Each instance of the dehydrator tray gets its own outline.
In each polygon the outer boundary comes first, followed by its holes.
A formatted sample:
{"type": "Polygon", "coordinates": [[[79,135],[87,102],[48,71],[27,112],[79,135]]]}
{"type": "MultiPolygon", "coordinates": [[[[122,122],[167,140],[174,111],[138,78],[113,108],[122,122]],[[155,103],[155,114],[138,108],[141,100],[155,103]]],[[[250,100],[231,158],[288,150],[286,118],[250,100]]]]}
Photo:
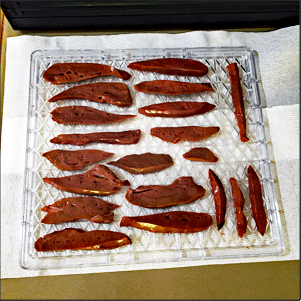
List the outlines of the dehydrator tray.
{"type": "Polygon", "coordinates": [[[195,48],[102,50],[98,49],[84,50],[39,50],[32,53],[31,58],[27,138],[20,265],[24,268],[33,269],[41,269],[177,261],[214,259],[276,255],[282,254],[284,247],[280,218],[269,156],[253,50],[243,47],[195,48]],[[156,173],[141,175],[132,175],[114,166],[109,166],[119,178],[129,180],[133,189],[141,185],[159,184],[166,185],[171,183],[177,178],[183,176],[192,176],[195,182],[207,190],[203,198],[192,203],[164,209],[148,209],[132,205],[125,200],[126,187],[122,187],[121,191],[101,199],[120,205],[114,212],[114,221],[109,224],[98,224],[83,220],[75,222],[47,225],[40,222],[44,215],[41,208],[65,197],[78,196],[71,193],[59,191],[42,180],[43,177],[58,177],[85,172],[93,166],[89,165],[80,171],[69,172],[60,170],[53,166],[42,154],[52,149],[63,149],[70,150],[91,148],[116,153],[113,157],[107,159],[100,164],[131,154],[149,152],[170,154],[175,164],[165,170],[156,173]],[[47,252],[37,252],[34,247],[35,240],[51,232],[71,227],[87,230],[109,230],[123,232],[131,238],[133,244],[112,250],[74,250],[47,252]],[[210,213],[213,218],[213,225],[205,231],[191,234],[169,234],[153,233],[133,228],[119,227],[121,217],[149,214],[176,210],[210,213]],[[76,85],[101,81],[127,83],[133,99],[133,105],[127,108],[119,108],[112,105],[95,103],[84,100],[72,100],[49,103],[48,99],[60,92],[76,85]],[[45,81],[42,77],[44,71],[51,65],[60,62],[89,62],[107,64],[119,69],[128,71],[132,76],[127,82],[115,77],[101,77],[80,82],[55,85],[45,81]],[[136,118],[124,122],[108,125],[60,125],[53,121],[50,113],[54,108],[68,105],[79,105],[88,106],[112,113],[137,114],[136,118]],[[171,76],[128,69],[127,65],[131,62],[165,57],[188,58],[203,62],[209,69],[208,75],[201,77],[171,76]],[[140,128],[142,136],[138,144],[128,145],[91,144],[84,146],[56,145],[49,142],[51,138],[64,133],[83,133],[103,131],[120,131],[140,128]],[[170,118],[148,117],[138,114],[138,108],[155,103],[177,101],[205,101],[216,105],[215,109],[203,115],[184,118],[170,118]],[[168,79],[199,83],[210,82],[215,91],[181,96],[170,96],[137,92],[133,87],[138,82],[157,79],[168,79]],[[187,125],[210,126],[220,126],[220,132],[200,142],[181,142],[177,144],[168,143],[150,135],[150,128],[160,126],[185,126],[187,125]],[[230,93],[230,81],[225,67],[235,61],[239,68],[243,91],[249,141],[245,143],[240,142],[237,123],[233,112],[232,99],[230,93]],[[247,168],[251,163],[260,178],[268,220],[267,230],[263,237],[258,232],[252,215],[248,191],[247,168]],[[225,224],[219,232],[216,225],[214,202],[208,177],[209,167],[218,175],[225,188],[227,199],[227,207],[225,224]],[[237,234],[235,213],[229,183],[229,177],[235,177],[246,199],[244,212],[248,222],[247,232],[241,239],[237,234]],[[199,146],[209,147],[219,158],[218,163],[190,162],[181,156],[192,148],[199,146]]]}

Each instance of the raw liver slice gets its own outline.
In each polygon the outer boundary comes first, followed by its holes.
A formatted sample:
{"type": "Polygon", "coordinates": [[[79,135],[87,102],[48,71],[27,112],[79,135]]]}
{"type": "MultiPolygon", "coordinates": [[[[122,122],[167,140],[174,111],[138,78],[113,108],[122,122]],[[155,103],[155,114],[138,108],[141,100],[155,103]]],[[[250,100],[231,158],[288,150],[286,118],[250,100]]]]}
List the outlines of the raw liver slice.
{"type": "Polygon", "coordinates": [[[212,218],[209,214],[204,213],[200,213],[181,211],[173,211],[171,212],[167,212],[150,215],[141,216],[123,217],[121,221],[120,226],[134,227],[143,230],[156,233],[193,233],[202,231],[210,227],[213,223],[212,218]]]}
{"type": "Polygon", "coordinates": [[[195,147],[197,148],[193,148],[188,152],[183,155],[184,158],[191,161],[198,161],[209,162],[214,163],[218,161],[218,157],[215,156],[213,152],[211,152],[208,148],[202,147],[195,147]]]}
{"type": "Polygon", "coordinates": [[[128,188],[127,192],[125,197],[131,204],[142,207],[151,208],[164,208],[176,205],[187,204],[195,201],[203,197],[205,193],[205,189],[200,185],[198,185],[194,182],[192,177],[181,177],[177,179],[170,185],[155,185],[141,186],[133,190],[132,188],[128,188]]]}
{"type": "Polygon", "coordinates": [[[47,183],[60,190],[83,195],[88,195],[103,196],[112,194],[119,191],[122,186],[130,186],[129,181],[125,180],[126,181],[121,180],[107,167],[103,165],[97,165],[86,172],[82,174],[77,174],[63,177],[53,178],[43,178],[43,181],[47,183]]]}
{"type": "Polygon", "coordinates": [[[55,109],[51,112],[53,120],[60,124],[104,124],[115,123],[120,122],[132,118],[136,117],[136,115],[126,115],[114,114],[103,111],[98,110],[90,107],[84,106],[67,106],[61,107],[55,109]]]}
{"type": "Polygon", "coordinates": [[[73,99],[86,100],[94,102],[110,104],[120,107],[128,107],[132,105],[132,98],[130,94],[129,90],[126,84],[122,83],[118,83],[110,82],[111,83],[103,82],[94,83],[75,86],[68,89],[59,93],[48,100],[50,102],[55,102],[59,100],[69,100],[73,99]]]}
{"type": "Polygon", "coordinates": [[[230,178],[230,183],[232,194],[233,201],[235,209],[235,213],[237,222],[237,229],[239,237],[244,237],[242,236],[246,233],[247,225],[247,221],[245,216],[243,212],[243,208],[245,203],[245,199],[235,178],[230,178]]]}
{"type": "Polygon", "coordinates": [[[36,251],[47,251],[70,250],[77,250],[81,249],[86,250],[93,250],[112,249],[120,247],[131,244],[131,241],[129,237],[122,233],[118,232],[99,230],[87,231],[87,232],[81,229],[71,228],[66,228],[66,229],[49,233],[44,236],[39,238],[35,243],[35,247],[36,251]]]}
{"type": "Polygon", "coordinates": [[[165,169],[172,165],[173,165],[173,161],[169,154],[161,154],[145,153],[143,154],[138,154],[128,155],[116,161],[107,162],[109,165],[113,165],[125,170],[126,171],[133,174],[144,174],[148,173],[157,172],[165,169]]]}
{"type": "Polygon", "coordinates": [[[223,185],[217,175],[210,169],[209,170],[209,178],[215,204],[216,216],[217,226],[219,231],[222,227],[223,227],[225,218],[226,208],[226,196],[223,185]]]}
{"type": "Polygon", "coordinates": [[[45,206],[40,211],[47,212],[47,214],[41,221],[42,223],[49,224],[53,224],[67,222],[72,222],[81,219],[86,219],[92,222],[97,223],[110,223],[113,221],[114,213],[110,211],[113,211],[120,206],[105,201],[95,197],[71,197],[69,198],[64,198],[57,201],[51,205],[45,206]]]}
{"type": "Polygon", "coordinates": [[[142,61],[135,62],[128,64],[128,68],[140,71],[147,71],[170,75],[187,76],[202,76],[208,74],[208,67],[202,63],[198,61],[189,59],[171,58],[163,58],[161,59],[157,59],[142,61]]]}
{"type": "Polygon", "coordinates": [[[93,63],[56,63],[51,66],[44,72],[43,77],[45,80],[50,82],[53,84],[58,84],[81,81],[87,79],[93,78],[101,76],[106,76],[110,75],[115,76],[124,80],[128,80],[131,76],[130,74],[125,71],[116,69],[108,65],[93,63]]]}
{"type": "Polygon", "coordinates": [[[164,141],[173,143],[175,144],[179,142],[184,140],[191,141],[199,141],[207,138],[215,134],[219,131],[220,127],[209,127],[189,126],[185,126],[181,127],[160,127],[152,128],[149,133],[153,136],[157,137],[164,141]]]}
{"type": "Polygon", "coordinates": [[[253,217],[256,223],[257,229],[262,236],[264,236],[266,230],[267,222],[267,218],[264,207],[262,195],[261,185],[258,176],[252,166],[250,165],[248,168],[248,177],[249,193],[253,217]]]}
{"type": "Polygon", "coordinates": [[[246,130],[246,122],[244,108],[243,95],[239,77],[239,70],[236,63],[233,63],[227,66],[227,67],[229,74],[231,86],[231,94],[233,103],[234,111],[235,116],[237,121],[240,133],[240,138],[241,142],[246,142],[250,139],[247,137],[246,130]]]}
{"type": "Polygon", "coordinates": [[[62,170],[67,171],[75,170],[79,170],[86,166],[90,164],[96,163],[114,155],[114,153],[105,152],[100,150],[92,149],[75,150],[73,151],[61,150],[53,150],[42,154],[42,156],[48,159],[53,165],[62,170]]]}
{"type": "Polygon", "coordinates": [[[150,105],[138,109],[139,113],[149,117],[162,117],[166,118],[169,117],[173,118],[180,117],[187,117],[191,116],[204,114],[214,109],[216,106],[212,104],[205,102],[189,102],[179,101],[177,102],[168,102],[150,105]]]}
{"type": "Polygon", "coordinates": [[[62,134],[55,137],[50,140],[51,143],[60,144],[68,144],[80,146],[92,143],[120,144],[124,145],[131,144],[135,144],[139,142],[141,135],[141,130],[129,130],[131,131],[117,132],[100,132],[96,133],[78,134],[62,134]]]}
{"type": "Polygon", "coordinates": [[[209,91],[214,92],[210,83],[206,83],[200,84],[185,82],[166,80],[156,80],[152,81],[147,81],[134,85],[134,89],[139,92],[149,93],[153,93],[169,95],[176,95],[191,94],[204,92],[209,91]]]}

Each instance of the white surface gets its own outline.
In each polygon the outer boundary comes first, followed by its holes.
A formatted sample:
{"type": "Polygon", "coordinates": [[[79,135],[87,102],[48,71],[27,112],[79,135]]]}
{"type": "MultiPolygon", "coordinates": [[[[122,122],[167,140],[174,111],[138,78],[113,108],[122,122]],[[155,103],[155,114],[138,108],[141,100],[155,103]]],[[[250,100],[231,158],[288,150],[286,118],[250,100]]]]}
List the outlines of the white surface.
{"type": "Polygon", "coordinates": [[[295,104],[299,102],[299,26],[295,26],[268,33],[232,33],[220,31],[212,32],[191,32],[183,34],[142,34],[103,36],[41,37],[25,36],[8,38],[7,45],[6,73],[2,135],[1,176],[1,259],[2,272],[0,278],[13,278],[46,275],[52,275],[103,272],[123,270],[161,268],[245,262],[299,259],[299,151],[298,147],[299,121],[299,105],[268,109],[266,110],[269,119],[273,150],[279,182],[276,178],[276,187],[283,226],[286,251],[282,256],[241,259],[221,260],[150,264],[124,265],[95,268],[78,268],[59,270],[35,271],[24,270],[18,265],[22,215],[22,195],[25,152],[26,122],[28,99],[30,56],[33,51],[39,49],[81,49],[83,44],[85,49],[136,48],[161,47],[196,47],[247,46],[257,51],[259,64],[259,74],[266,103],[269,107],[284,104],[295,104]]]}

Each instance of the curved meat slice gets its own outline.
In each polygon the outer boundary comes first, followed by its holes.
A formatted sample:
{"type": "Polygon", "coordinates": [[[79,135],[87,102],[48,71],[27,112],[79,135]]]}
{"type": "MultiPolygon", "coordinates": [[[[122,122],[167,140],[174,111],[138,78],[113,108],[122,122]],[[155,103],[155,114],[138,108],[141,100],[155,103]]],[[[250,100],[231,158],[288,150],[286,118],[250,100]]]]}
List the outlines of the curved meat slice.
{"type": "Polygon", "coordinates": [[[149,117],[169,117],[173,118],[178,117],[187,117],[191,116],[204,114],[214,109],[216,106],[212,104],[205,102],[189,102],[179,101],[177,102],[168,102],[150,105],[138,109],[139,113],[149,117]]]}
{"type": "Polygon", "coordinates": [[[226,210],[226,196],[223,185],[222,184],[220,180],[214,172],[210,169],[209,170],[209,176],[210,184],[211,186],[214,199],[216,212],[216,218],[218,230],[219,230],[223,227],[224,223],[225,216],[226,210]]]}
{"type": "Polygon", "coordinates": [[[169,95],[176,95],[191,94],[203,92],[208,91],[214,92],[210,83],[206,83],[200,84],[185,82],[166,80],[156,80],[152,81],[147,81],[134,85],[134,89],[139,92],[149,93],[153,93],[169,95]]]}
{"type": "Polygon", "coordinates": [[[110,223],[113,221],[114,213],[110,211],[113,211],[120,206],[105,201],[95,197],[72,197],[68,198],[64,198],[57,201],[51,205],[45,206],[40,210],[48,213],[41,221],[42,223],[49,224],[53,224],[65,222],[72,222],[81,219],[86,219],[92,222],[97,223],[110,223]]]}
{"type": "Polygon", "coordinates": [[[55,137],[50,140],[51,143],[60,144],[68,144],[80,146],[92,143],[98,143],[117,144],[124,145],[131,144],[135,144],[139,142],[141,135],[141,130],[128,130],[130,131],[118,132],[102,132],[82,134],[62,134],[55,137]]]}
{"type": "Polygon", "coordinates": [[[118,192],[122,186],[130,186],[129,181],[125,180],[121,180],[107,167],[103,165],[97,165],[86,172],[82,174],[77,174],[69,176],[54,178],[43,178],[43,181],[47,183],[60,190],[83,195],[88,195],[103,196],[112,194],[118,192]]]}
{"type": "Polygon", "coordinates": [[[241,142],[246,142],[250,139],[247,137],[246,130],[246,122],[244,108],[243,95],[239,77],[239,70],[236,63],[233,63],[227,66],[227,67],[229,74],[231,86],[231,94],[233,103],[234,111],[235,116],[237,121],[240,132],[240,138],[241,142]]]}
{"type": "Polygon", "coordinates": [[[73,151],[61,150],[53,150],[42,154],[42,156],[48,159],[53,165],[62,170],[67,171],[75,170],[79,170],[86,166],[90,164],[96,163],[114,155],[114,153],[105,152],[100,150],[90,149],[77,150],[73,151]]]}
{"type": "Polygon", "coordinates": [[[200,213],[181,211],[173,211],[171,212],[167,212],[150,215],[141,216],[123,217],[121,221],[120,226],[133,227],[151,232],[158,233],[193,233],[202,231],[208,228],[213,224],[212,217],[208,214],[204,213],[200,213]]]}
{"type": "Polygon", "coordinates": [[[44,236],[39,238],[35,243],[35,247],[36,251],[48,251],[71,250],[77,250],[81,249],[86,250],[94,250],[113,249],[121,247],[127,245],[131,244],[130,238],[124,234],[119,232],[107,231],[101,230],[85,231],[81,229],[71,228],[66,228],[66,229],[49,233],[44,236]]]}
{"type": "Polygon", "coordinates": [[[267,222],[267,218],[263,202],[261,186],[258,176],[252,166],[250,165],[248,168],[248,175],[249,193],[252,210],[252,214],[254,219],[256,223],[257,229],[262,236],[264,236],[266,230],[267,222]]]}
{"type": "Polygon", "coordinates": [[[235,178],[230,178],[230,183],[235,211],[237,223],[237,229],[239,237],[244,237],[242,236],[246,233],[247,225],[247,220],[243,212],[243,208],[245,203],[245,200],[243,195],[235,178]]]}
{"type": "Polygon", "coordinates": [[[152,128],[149,133],[153,136],[157,137],[164,141],[173,143],[175,144],[181,141],[185,140],[194,142],[195,141],[199,141],[207,138],[217,133],[220,129],[219,127],[209,127],[189,126],[185,126],[181,127],[160,127],[152,128]]]}
{"type": "Polygon", "coordinates": [[[164,208],[176,205],[187,204],[195,201],[203,197],[205,193],[205,189],[200,185],[198,185],[194,182],[192,177],[181,177],[177,179],[170,185],[155,185],[141,186],[134,190],[129,187],[125,197],[131,204],[142,207],[151,208],[164,208]]]}
{"type": "Polygon", "coordinates": [[[203,147],[195,147],[197,148],[192,148],[191,150],[184,154],[183,155],[184,158],[191,161],[198,161],[209,162],[214,163],[218,161],[218,157],[215,156],[214,153],[207,148],[203,147]]]}
{"type": "Polygon", "coordinates": [[[60,124],[104,124],[115,123],[123,121],[132,118],[136,117],[136,115],[126,115],[114,114],[103,111],[98,110],[90,107],[84,106],[67,106],[61,107],[55,109],[51,112],[53,120],[60,124]]]}
{"type": "Polygon", "coordinates": [[[130,173],[135,174],[144,174],[148,173],[157,172],[165,169],[172,165],[173,165],[173,161],[169,154],[161,154],[145,153],[143,154],[138,154],[128,155],[116,161],[107,162],[109,165],[113,165],[118,167],[130,173]]]}
{"type": "Polygon", "coordinates": [[[124,80],[128,80],[131,76],[130,74],[125,71],[116,69],[111,66],[102,64],[94,63],[56,63],[49,67],[43,74],[43,78],[47,81],[53,84],[60,84],[65,83],[76,82],[84,80],[101,76],[106,76],[110,75],[115,76],[124,80]]]}
{"type": "Polygon", "coordinates": [[[147,71],[170,75],[187,76],[202,76],[208,74],[208,67],[202,63],[198,61],[189,59],[171,58],[163,58],[161,59],[157,59],[142,61],[135,62],[128,64],[128,68],[140,71],[147,71]]]}
{"type": "Polygon", "coordinates": [[[129,90],[126,84],[122,83],[106,82],[99,82],[88,84],[75,86],[68,89],[59,93],[48,100],[50,102],[55,102],[59,100],[68,100],[73,99],[86,100],[94,102],[110,104],[120,107],[128,107],[132,105],[132,98],[130,94],[129,90]]]}

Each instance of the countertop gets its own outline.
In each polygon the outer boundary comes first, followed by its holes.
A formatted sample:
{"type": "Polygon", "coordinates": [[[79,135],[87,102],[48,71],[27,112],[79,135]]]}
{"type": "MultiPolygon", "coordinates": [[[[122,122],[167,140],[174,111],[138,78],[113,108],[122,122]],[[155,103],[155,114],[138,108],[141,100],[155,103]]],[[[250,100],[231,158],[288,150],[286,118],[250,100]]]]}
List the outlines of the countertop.
{"type": "MultiPolygon", "coordinates": [[[[287,299],[299,299],[299,261],[294,261],[254,263],[223,265],[213,265],[194,267],[106,273],[58,276],[49,276],[14,279],[1,279],[1,299],[287,299]]],[[[1,48],[1,122],[2,120],[3,90],[5,78],[5,50],[7,37],[27,34],[34,35],[50,35],[104,34],[100,31],[74,31],[70,32],[64,31],[57,32],[53,31],[48,32],[44,31],[16,31],[12,29],[6,18],[2,15],[1,19],[3,28],[1,48]]],[[[130,31],[105,31],[105,34],[128,33],[130,31]]],[[[254,31],[263,30],[273,30],[273,28],[249,29],[254,31]]],[[[175,30],[167,32],[184,32],[187,30],[175,30]]]]}

